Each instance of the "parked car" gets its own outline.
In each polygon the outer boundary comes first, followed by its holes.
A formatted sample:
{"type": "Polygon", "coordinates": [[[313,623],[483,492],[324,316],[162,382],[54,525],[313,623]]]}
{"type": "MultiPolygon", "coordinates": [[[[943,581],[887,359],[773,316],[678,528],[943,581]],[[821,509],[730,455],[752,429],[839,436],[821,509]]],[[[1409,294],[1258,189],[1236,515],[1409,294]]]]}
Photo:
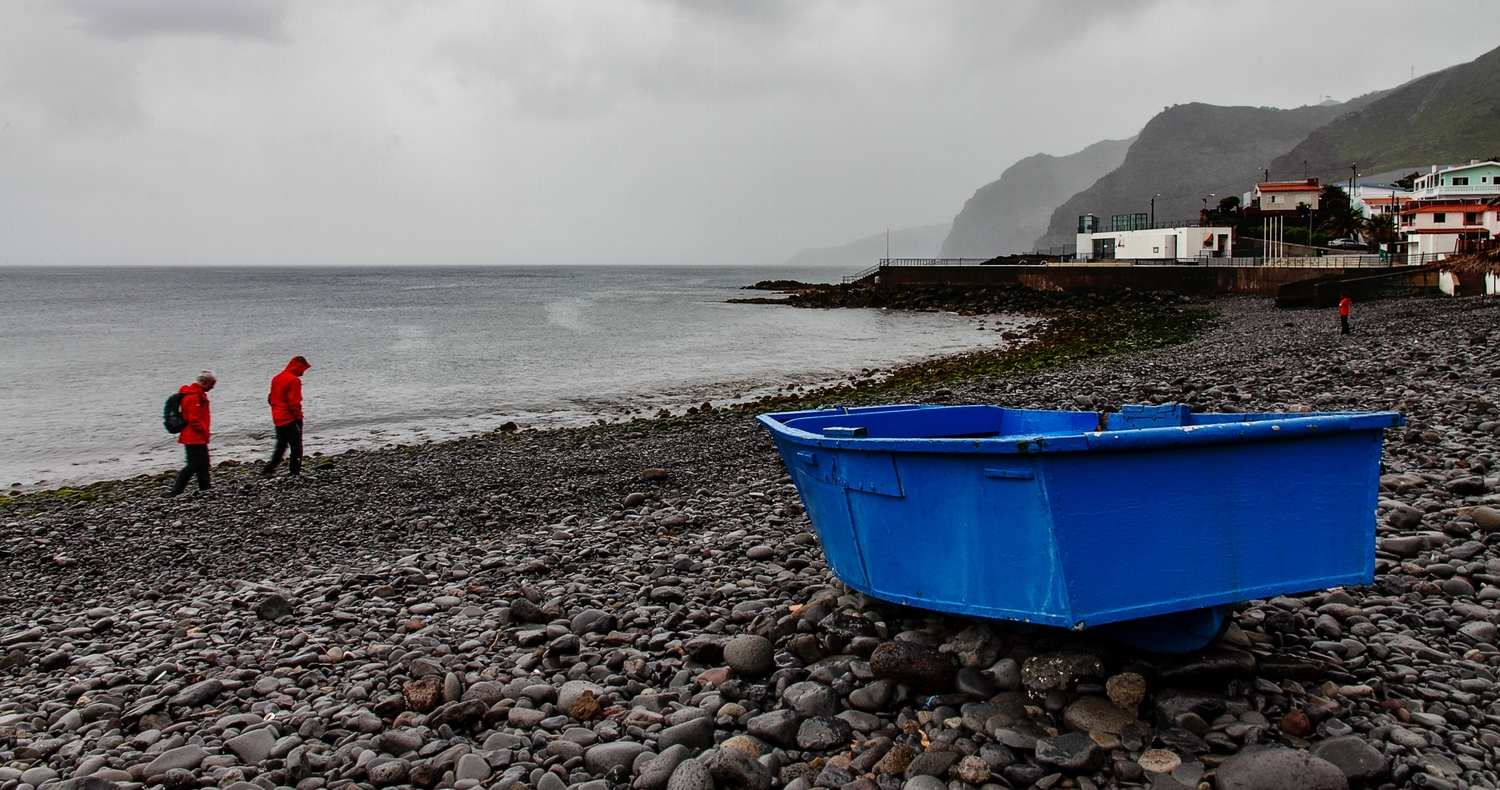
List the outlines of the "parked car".
{"type": "Polygon", "coordinates": [[[1355,238],[1341,238],[1330,240],[1327,244],[1328,248],[1333,249],[1351,249],[1366,250],[1368,245],[1355,238]]]}

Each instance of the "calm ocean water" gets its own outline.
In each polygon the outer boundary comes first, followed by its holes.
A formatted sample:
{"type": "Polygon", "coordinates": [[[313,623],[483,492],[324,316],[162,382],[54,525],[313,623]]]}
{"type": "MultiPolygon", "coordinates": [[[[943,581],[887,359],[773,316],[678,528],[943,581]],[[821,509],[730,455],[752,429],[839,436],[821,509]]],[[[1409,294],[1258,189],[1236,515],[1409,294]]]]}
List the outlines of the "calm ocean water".
{"type": "Polygon", "coordinates": [[[265,397],[270,379],[294,353],[306,355],[314,366],[304,379],[308,453],[441,439],[493,429],[508,420],[538,427],[566,426],[680,409],[707,400],[720,404],[757,396],[787,385],[827,382],[852,373],[1000,343],[999,332],[975,331],[979,321],[950,314],[798,309],[725,303],[741,286],[772,277],[824,282],[843,273],[826,269],[635,267],[498,267],[490,268],[408,268],[0,269],[0,483],[51,486],[161,471],[181,464],[180,447],[160,426],[163,399],[205,367],[217,371],[220,383],[211,396],[214,420],[213,460],[266,456],[273,439],[265,397]]]}

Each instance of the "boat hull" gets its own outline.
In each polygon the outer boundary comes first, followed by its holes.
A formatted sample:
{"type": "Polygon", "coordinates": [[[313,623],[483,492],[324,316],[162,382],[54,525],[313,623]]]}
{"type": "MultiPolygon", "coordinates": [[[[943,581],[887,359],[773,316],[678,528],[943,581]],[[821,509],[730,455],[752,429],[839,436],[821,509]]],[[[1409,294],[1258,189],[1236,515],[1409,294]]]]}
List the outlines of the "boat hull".
{"type": "MultiPolygon", "coordinates": [[[[1191,415],[1183,407],[1136,407],[1122,416],[1080,412],[1040,412],[981,407],[906,407],[764,415],[835,575],[849,587],[887,601],[970,617],[1080,629],[1199,611],[1253,599],[1373,581],[1376,499],[1383,428],[1401,424],[1398,414],[1191,415]]],[[[1190,615],[1189,630],[1203,631],[1202,615],[1190,615]]]]}

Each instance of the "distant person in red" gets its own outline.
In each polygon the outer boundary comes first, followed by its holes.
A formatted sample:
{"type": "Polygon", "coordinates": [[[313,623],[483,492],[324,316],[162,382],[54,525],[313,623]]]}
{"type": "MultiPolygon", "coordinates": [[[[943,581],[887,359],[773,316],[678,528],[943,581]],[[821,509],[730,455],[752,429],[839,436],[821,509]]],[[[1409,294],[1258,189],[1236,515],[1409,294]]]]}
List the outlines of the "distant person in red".
{"type": "Polygon", "coordinates": [[[180,409],[186,425],[179,435],[178,442],[184,446],[186,464],[177,475],[174,485],[167,497],[176,497],[184,491],[190,479],[196,475],[199,491],[211,488],[210,463],[208,448],[211,430],[210,404],[206,393],[214,388],[218,379],[212,371],[203,370],[193,383],[183,385],[179,391],[182,395],[180,409]]]}
{"type": "Polygon", "coordinates": [[[300,474],[303,451],[303,422],[301,376],[311,367],[305,357],[299,355],[292,358],[284,370],[272,378],[268,399],[276,434],[276,441],[273,453],[262,474],[266,478],[272,477],[284,456],[290,451],[289,474],[294,477],[300,474]]]}
{"type": "Polygon", "coordinates": [[[1346,335],[1351,333],[1349,319],[1352,303],[1348,292],[1342,292],[1340,301],[1338,305],[1342,335],[1346,335]]]}

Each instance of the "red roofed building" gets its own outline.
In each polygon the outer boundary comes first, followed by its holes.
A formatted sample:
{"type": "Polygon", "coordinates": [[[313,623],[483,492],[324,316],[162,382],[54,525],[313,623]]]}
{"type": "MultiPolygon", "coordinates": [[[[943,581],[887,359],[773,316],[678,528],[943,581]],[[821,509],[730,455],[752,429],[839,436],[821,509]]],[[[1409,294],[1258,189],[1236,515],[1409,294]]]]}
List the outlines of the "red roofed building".
{"type": "Polygon", "coordinates": [[[1299,181],[1269,182],[1257,183],[1247,206],[1248,213],[1273,214],[1296,213],[1300,205],[1305,205],[1312,211],[1318,211],[1321,187],[1316,177],[1299,181]]]}

